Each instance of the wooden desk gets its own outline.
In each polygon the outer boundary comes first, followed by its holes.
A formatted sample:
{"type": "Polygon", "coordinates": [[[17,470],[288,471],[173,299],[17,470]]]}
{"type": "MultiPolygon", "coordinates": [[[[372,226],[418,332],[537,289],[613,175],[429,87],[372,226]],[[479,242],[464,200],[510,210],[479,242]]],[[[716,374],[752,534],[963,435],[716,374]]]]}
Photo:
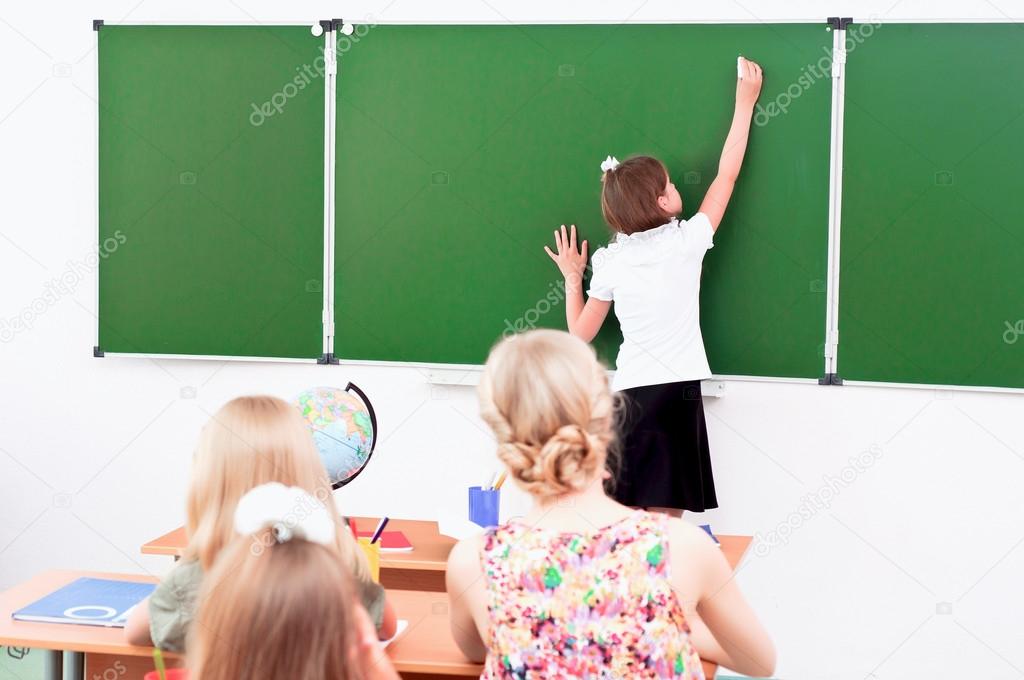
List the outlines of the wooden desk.
{"type": "MultiPolygon", "coordinates": [[[[124,629],[82,625],[56,624],[16,621],[11,618],[12,612],[81,577],[110,578],[143,582],[157,582],[156,578],[141,575],[64,571],[48,571],[0,594],[0,645],[27,647],[45,650],[44,673],[45,680],[60,680],[64,677],[76,679],[86,677],[86,654],[110,659],[111,663],[94,665],[93,669],[99,669],[97,676],[103,677],[105,668],[114,668],[117,673],[114,659],[126,657],[146,657],[146,670],[154,668],[151,659],[152,648],[128,645],[124,640],[124,629]],[[67,656],[68,674],[63,674],[64,651],[71,653],[67,656]]],[[[142,673],[132,677],[132,680],[141,680],[142,673]]],[[[117,674],[123,680],[129,680],[126,674],[117,674]]]]}
{"type": "MultiPolygon", "coordinates": [[[[0,594],[0,645],[26,647],[48,650],[45,679],[115,677],[119,680],[141,680],[145,672],[153,669],[152,648],[129,645],[125,642],[123,629],[81,625],[40,623],[16,621],[11,618],[12,612],[81,577],[103,578],[156,583],[156,578],[142,575],[68,571],[48,571],[0,594]],[[68,676],[62,674],[62,652],[70,652],[68,676]]],[[[396,669],[405,677],[422,678],[439,676],[478,677],[483,666],[467,661],[458,649],[450,634],[448,599],[445,593],[396,591],[388,594],[399,618],[409,620],[409,626],[400,638],[389,646],[388,652],[396,669]]],[[[182,659],[174,654],[165,654],[170,666],[181,665],[182,659]]]]}
{"type": "MultiPolygon", "coordinates": [[[[439,534],[436,521],[396,520],[389,522],[389,529],[402,531],[414,546],[413,551],[406,553],[381,553],[381,584],[388,590],[410,590],[436,592],[445,592],[444,576],[448,555],[456,540],[439,534]]],[[[184,527],[180,527],[143,545],[140,551],[144,554],[173,556],[177,558],[181,556],[187,544],[184,527]]],[[[748,536],[718,536],[725,557],[734,570],[753,539],[748,536]]],[[[368,531],[374,528],[378,520],[373,518],[355,517],[358,529],[368,531]]]]}
{"type": "Polygon", "coordinates": [[[753,536],[731,535],[715,535],[720,542],[723,555],[726,559],[731,569],[735,571],[753,540],[753,536]]]}
{"type": "MultiPolygon", "coordinates": [[[[402,531],[415,548],[411,552],[399,553],[381,553],[381,583],[387,590],[395,589],[440,592],[445,591],[444,576],[448,554],[457,541],[439,533],[436,522],[426,521],[392,519],[388,525],[388,530],[402,531]]],[[[184,526],[142,545],[142,554],[181,556],[187,544],[184,526]]],[[[376,525],[380,518],[356,517],[357,527],[362,531],[371,531],[376,525]]]]}
{"type": "MultiPolygon", "coordinates": [[[[117,680],[140,680],[145,672],[152,669],[151,648],[128,645],[124,642],[123,629],[78,625],[37,623],[16,621],[11,618],[12,612],[83,576],[155,583],[155,578],[143,575],[64,571],[49,571],[0,594],[0,645],[48,650],[45,667],[47,680],[58,680],[62,678],[105,677],[108,672],[116,673],[117,680]],[[63,651],[70,652],[68,675],[62,677],[63,651]]],[[[388,652],[397,670],[408,680],[447,677],[479,677],[481,666],[468,661],[457,648],[450,634],[448,596],[442,592],[424,592],[409,590],[393,590],[388,594],[398,617],[409,621],[409,628],[389,647],[388,652]]],[[[748,536],[719,536],[724,555],[734,570],[753,540],[748,536]]],[[[713,678],[717,668],[712,664],[704,662],[705,677],[713,678]]],[[[168,654],[169,666],[180,665],[181,658],[168,654]]]]}

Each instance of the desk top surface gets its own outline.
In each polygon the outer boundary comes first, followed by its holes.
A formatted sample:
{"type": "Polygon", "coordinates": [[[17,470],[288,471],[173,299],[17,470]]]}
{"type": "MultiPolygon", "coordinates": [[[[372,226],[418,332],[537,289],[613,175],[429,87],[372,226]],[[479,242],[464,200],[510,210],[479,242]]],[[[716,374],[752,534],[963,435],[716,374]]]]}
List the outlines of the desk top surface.
{"type": "MultiPolygon", "coordinates": [[[[0,594],[0,645],[130,656],[150,656],[152,648],[129,645],[124,641],[123,629],[67,624],[52,624],[16,621],[11,618],[12,612],[81,577],[107,578],[156,583],[157,578],[147,575],[70,571],[46,571],[0,594]]],[[[400,673],[431,673],[466,677],[479,675],[482,666],[468,661],[457,648],[450,633],[448,596],[444,593],[392,590],[388,594],[398,617],[409,621],[409,628],[389,646],[388,653],[400,673]]],[[[436,535],[436,523],[415,521],[417,531],[427,532],[432,527],[436,537],[423,543],[432,547],[423,551],[416,560],[398,561],[392,568],[442,570],[453,540],[436,535]],[[443,539],[450,544],[441,556],[438,539],[443,539]],[[421,568],[414,565],[427,561],[427,552],[435,562],[421,568]]],[[[719,536],[724,555],[734,570],[753,539],[748,536],[719,536]]],[[[147,544],[149,554],[176,554],[173,549],[176,533],[185,538],[182,529],[147,544]]],[[[704,662],[705,677],[714,678],[715,665],[704,662]]],[[[400,530],[414,522],[398,520],[400,530]]],[[[388,555],[394,557],[415,555],[417,549],[410,553],[388,555]]],[[[416,538],[406,533],[410,540],[417,546],[416,538]]]]}
{"type": "MultiPolygon", "coordinates": [[[[445,571],[449,552],[456,542],[453,538],[440,535],[436,522],[430,521],[393,519],[389,522],[388,529],[402,531],[413,545],[412,552],[385,552],[381,554],[381,567],[385,569],[396,569],[430,571],[445,571]]],[[[187,543],[184,527],[180,527],[143,545],[141,550],[142,554],[181,556],[187,543]]],[[[719,535],[723,554],[734,570],[752,541],[750,536],[719,535]]],[[[372,530],[378,521],[372,518],[358,517],[355,519],[360,530],[372,530]]]]}
{"type": "MultiPolygon", "coordinates": [[[[429,571],[445,571],[447,556],[457,540],[440,534],[436,522],[428,521],[392,519],[386,528],[390,531],[402,531],[413,546],[413,550],[409,552],[381,552],[381,567],[385,569],[399,569],[429,571]]],[[[141,549],[142,554],[181,556],[187,544],[187,539],[184,527],[180,527],[143,545],[141,549]]],[[[355,517],[358,529],[362,531],[372,531],[378,522],[376,518],[355,517]]]]}
{"type": "MultiPolygon", "coordinates": [[[[149,657],[153,651],[151,647],[130,645],[125,642],[123,629],[85,625],[57,624],[17,621],[11,618],[12,612],[81,577],[88,577],[156,583],[157,578],[145,575],[62,570],[55,570],[42,573],[25,582],[0,593],[0,645],[115,655],[149,657]]],[[[399,618],[410,621],[407,630],[389,646],[388,653],[399,672],[411,673],[416,672],[467,676],[480,674],[481,666],[468,661],[459,651],[450,635],[448,599],[446,594],[414,591],[390,591],[388,595],[399,618]]]]}

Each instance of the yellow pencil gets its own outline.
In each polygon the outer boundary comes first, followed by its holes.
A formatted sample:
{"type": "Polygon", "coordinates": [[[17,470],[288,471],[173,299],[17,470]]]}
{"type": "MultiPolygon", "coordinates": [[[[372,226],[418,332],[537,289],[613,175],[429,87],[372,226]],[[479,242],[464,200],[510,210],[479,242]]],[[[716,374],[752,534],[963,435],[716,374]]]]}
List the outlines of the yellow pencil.
{"type": "Polygon", "coordinates": [[[502,471],[493,487],[494,490],[499,490],[505,480],[507,476],[507,469],[506,471],[502,471]]]}

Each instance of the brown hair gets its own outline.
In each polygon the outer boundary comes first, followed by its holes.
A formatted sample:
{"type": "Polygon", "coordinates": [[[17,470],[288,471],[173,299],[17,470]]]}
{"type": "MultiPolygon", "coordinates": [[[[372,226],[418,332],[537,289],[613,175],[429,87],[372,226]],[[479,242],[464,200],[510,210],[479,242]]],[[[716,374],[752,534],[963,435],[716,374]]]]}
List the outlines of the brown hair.
{"type": "Polygon", "coordinates": [[[581,489],[602,471],[613,440],[615,401],[609,387],[605,369],[597,360],[592,347],[564,331],[535,330],[505,339],[490,352],[478,390],[482,417],[494,432],[498,445],[498,455],[518,484],[532,495],[544,499],[581,489]]]}
{"type": "Polygon", "coordinates": [[[602,177],[601,207],[604,218],[613,230],[627,235],[648,230],[666,223],[672,217],[658,206],[657,199],[665,194],[665,187],[669,177],[667,167],[658,159],[648,156],[635,156],[621,163],[614,169],[605,172],[602,177]]]}
{"type": "Polygon", "coordinates": [[[210,573],[203,580],[196,619],[190,629],[189,658],[191,680],[275,680],[282,677],[292,680],[345,680],[361,676],[351,653],[357,638],[353,579],[333,546],[324,546],[297,538],[278,544],[269,528],[252,535],[237,537],[225,550],[210,573]]]}

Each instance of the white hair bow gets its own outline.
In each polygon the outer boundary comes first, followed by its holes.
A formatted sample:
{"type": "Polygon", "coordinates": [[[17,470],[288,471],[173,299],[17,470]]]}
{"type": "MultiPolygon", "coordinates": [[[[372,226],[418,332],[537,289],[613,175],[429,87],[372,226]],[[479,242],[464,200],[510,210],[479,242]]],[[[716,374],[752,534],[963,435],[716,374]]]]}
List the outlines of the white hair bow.
{"type": "Polygon", "coordinates": [[[286,542],[294,536],[326,546],[334,541],[336,534],[336,526],[326,506],[300,487],[287,487],[280,483],[274,482],[255,487],[245,494],[238,503],[235,513],[234,522],[236,531],[243,535],[251,535],[269,526],[273,528],[274,537],[278,543],[286,542]]]}
{"type": "Polygon", "coordinates": [[[617,168],[620,164],[617,158],[610,155],[601,163],[601,171],[606,172],[611,171],[617,168]]]}

